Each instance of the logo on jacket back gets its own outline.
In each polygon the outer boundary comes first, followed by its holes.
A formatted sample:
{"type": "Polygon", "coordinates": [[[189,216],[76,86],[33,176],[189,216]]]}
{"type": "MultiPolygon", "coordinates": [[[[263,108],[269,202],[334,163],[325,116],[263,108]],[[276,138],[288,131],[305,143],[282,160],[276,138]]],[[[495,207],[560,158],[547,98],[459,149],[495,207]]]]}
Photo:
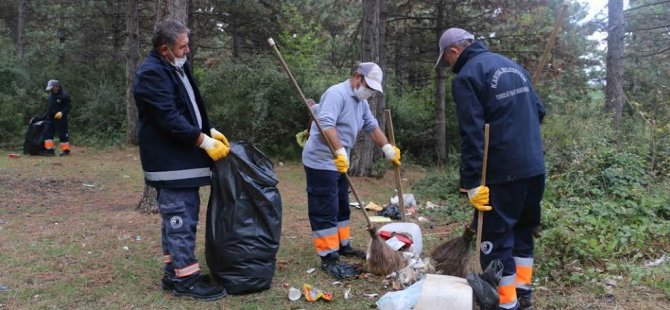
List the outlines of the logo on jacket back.
{"type": "Polygon", "coordinates": [[[526,78],[524,74],[517,69],[512,67],[501,67],[503,68],[498,68],[493,75],[490,87],[494,89],[496,89],[498,85],[498,81],[502,74],[507,73],[512,73],[516,74],[522,79],[525,84],[526,82],[526,78]]]}

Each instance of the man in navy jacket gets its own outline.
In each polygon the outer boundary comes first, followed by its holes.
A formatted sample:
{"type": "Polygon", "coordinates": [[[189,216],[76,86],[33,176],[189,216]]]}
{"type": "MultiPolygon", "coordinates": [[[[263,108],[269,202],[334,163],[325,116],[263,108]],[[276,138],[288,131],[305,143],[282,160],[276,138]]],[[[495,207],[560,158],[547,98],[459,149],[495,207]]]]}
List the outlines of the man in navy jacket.
{"type": "Polygon", "coordinates": [[[533,89],[530,77],[525,69],[506,57],[489,51],[482,43],[474,41],[474,36],[463,29],[451,28],[443,33],[439,42],[440,53],[436,66],[447,64],[456,75],[452,82],[452,94],[457,107],[461,144],[461,184],[467,191],[471,203],[478,211],[487,211],[484,216],[480,263],[483,269],[494,259],[500,259],[504,264],[503,276],[498,288],[500,309],[531,309],[531,287],[533,260],[533,232],[540,222],[540,203],[544,190],[545,167],[540,129],[540,124],[545,114],[544,106],[533,89]],[[484,126],[490,123],[490,135],[486,186],[481,186],[482,165],[484,146],[484,126]]]}
{"type": "Polygon", "coordinates": [[[164,262],[163,290],[173,291],[175,296],[183,296],[207,300],[217,300],[227,295],[225,289],[209,281],[200,275],[200,268],[194,252],[200,203],[198,187],[210,184],[210,168],[213,162],[226,156],[229,151],[228,140],[210,125],[204,104],[187,63],[189,29],[177,20],[166,20],[156,26],[152,40],[153,48],[136,73],[133,90],[138,110],[140,155],[146,183],[156,188],[158,193],[158,204],[162,219],[162,242],[164,262]]]}
{"type": "Polygon", "coordinates": [[[69,94],[63,88],[58,80],[49,80],[45,90],[49,92],[48,103],[48,109],[46,121],[47,126],[45,134],[44,147],[47,150],[43,153],[48,156],[55,155],[55,145],[53,140],[55,132],[58,132],[61,153],[59,154],[62,156],[66,156],[70,154],[69,140],[68,121],[69,112],[71,108],[71,102],[69,94]]]}

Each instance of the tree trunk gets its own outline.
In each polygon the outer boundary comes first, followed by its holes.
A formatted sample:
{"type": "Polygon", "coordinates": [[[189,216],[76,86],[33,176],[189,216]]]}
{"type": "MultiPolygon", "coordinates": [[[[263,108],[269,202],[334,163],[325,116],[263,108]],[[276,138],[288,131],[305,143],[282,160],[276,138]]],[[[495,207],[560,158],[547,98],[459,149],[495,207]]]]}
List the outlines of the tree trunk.
{"type": "MultiPolygon", "coordinates": [[[[188,12],[190,0],[158,0],[156,6],[156,23],[170,18],[178,20],[185,25],[188,25],[188,12]]],[[[156,197],[157,199],[157,194],[156,189],[148,185],[145,185],[143,196],[138,206],[138,211],[146,213],[159,213],[156,197]]]]}
{"type": "MultiPolygon", "coordinates": [[[[435,68],[436,73],[435,86],[435,100],[436,104],[435,111],[435,150],[438,163],[443,163],[446,159],[446,119],[445,115],[446,103],[445,68],[435,68]]],[[[446,22],[445,5],[444,1],[439,1],[437,5],[436,27],[435,31],[437,40],[435,41],[438,42],[445,27],[446,22]]]]}
{"type": "MultiPolygon", "coordinates": [[[[385,30],[384,13],[385,0],[363,0],[363,7],[362,46],[362,56],[361,58],[363,62],[375,62],[384,70],[385,66],[384,62],[383,47],[385,30]]],[[[370,176],[372,171],[372,166],[374,158],[379,156],[376,151],[372,140],[365,134],[359,134],[351,156],[350,175],[355,176],[370,176]]],[[[384,111],[386,107],[384,95],[380,94],[376,94],[374,98],[368,100],[369,105],[372,112],[377,119],[381,130],[384,131],[385,127],[385,120],[384,111]]],[[[385,78],[382,84],[385,85],[385,78]]]]}
{"type": "Polygon", "coordinates": [[[20,61],[23,58],[26,41],[25,43],[25,37],[27,21],[27,0],[18,0],[18,11],[17,34],[17,45],[16,47],[17,57],[20,61]]]}
{"type": "Polygon", "coordinates": [[[127,123],[126,142],[131,145],[138,145],[137,126],[137,109],[132,91],[132,87],[134,79],[135,72],[139,63],[139,29],[138,6],[137,0],[126,0],[126,30],[127,34],[126,43],[125,67],[126,79],[126,101],[127,123]]]}
{"type": "Polygon", "coordinates": [[[613,126],[615,131],[619,132],[624,96],[623,90],[624,58],[624,35],[623,0],[608,0],[608,35],[607,39],[606,88],[606,110],[613,114],[613,126]]]}

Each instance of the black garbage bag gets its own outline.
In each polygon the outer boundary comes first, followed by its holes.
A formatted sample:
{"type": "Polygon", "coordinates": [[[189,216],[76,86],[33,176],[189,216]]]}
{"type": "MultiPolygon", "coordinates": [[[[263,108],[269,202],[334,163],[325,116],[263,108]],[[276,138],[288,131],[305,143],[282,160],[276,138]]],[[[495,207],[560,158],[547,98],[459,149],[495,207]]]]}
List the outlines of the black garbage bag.
{"type": "Polygon", "coordinates": [[[398,206],[397,205],[393,203],[389,203],[389,204],[382,209],[382,210],[377,212],[377,215],[382,216],[388,217],[395,220],[400,220],[401,218],[400,210],[398,206]]]}
{"type": "Polygon", "coordinates": [[[490,262],[486,269],[481,274],[471,273],[466,277],[468,283],[471,287],[475,296],[476,301],[481,310],[494,310],[498,309],[499,301],[499,295],[497,291],[498,286],[501,279],[504,266],[501,260],[497,259],[490,262]]]}
{"type": "Polygon", "coordinates": [[[44,147],[44,135],[47,129],[46,114],[42,114],[33,117],[30,120],[26,130],[23,148],[23,153],[33,155],[39,155],[43,153],[46,149],[44,147]]]}
{"type": "Polygon", "coordinates": [[[227,157],[216,162],[213,170],[211,193],[207,213],[206,240],[205,249],[206,261],[214,279],[227,289],[229,294],[245,294],[269,289],[275,271],[276,255],[280,244],[282,206],[272,162],[254,146],[243,142],[231,144],[230,152],[227,157]]]}

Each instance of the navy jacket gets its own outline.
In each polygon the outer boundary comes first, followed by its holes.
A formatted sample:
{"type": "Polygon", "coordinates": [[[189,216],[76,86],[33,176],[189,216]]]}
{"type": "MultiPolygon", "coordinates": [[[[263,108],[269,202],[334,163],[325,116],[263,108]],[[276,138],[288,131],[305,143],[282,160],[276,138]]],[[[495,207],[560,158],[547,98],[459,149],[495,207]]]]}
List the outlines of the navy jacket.
{"type": "Polygon", "coordinates": [[[138,111],[138,130],[140,150],[140,155],[146,183],[159,188],[176,188],[195,187],[211,184],[211,174],[210,169],[212,161],[205,151],[199,148],[195,143],[201,132],[209,135],[210,126],[202,99],[190,71],[189,64],[184,65],[184,70],[194,91],[197,104],[202,120],[202,128],[198,127],[197,119],[186,89],[178,76],[177,68],[160,57],[156,52],[152,51],[137,70],[133,86],[133,91],[138,111]]]}
{"type": "Polygon", "coordinates": [[[490,123],[490,133],[487,178],[486,182],[491,184],[502,183],[531,177],[545,173],[540,124],[545,114],[545,109],[542,102],[535,93],[528,72],[522,67],[504,56],[491,52],[481,43],[475,42],[462,52],[452,70],[457,74],[452,83],[452,94],[457,107],[461,140],[461,165],[460,170],[461,184],[466,190],[480,185],[484,143],[484,123],[490,123]]]}
{"type": "Polygon", "coordinates": [[[59,91],[56,93],[50,92],[48,98],[48,110],[47,115],[49,119],[53,119],[54,115],[58,112],[62,112],[63,115],[62,119],[66,120],[69,113],[71,107],[70,98],[69,94],[68,94],[61,85],[59,91]]]}

